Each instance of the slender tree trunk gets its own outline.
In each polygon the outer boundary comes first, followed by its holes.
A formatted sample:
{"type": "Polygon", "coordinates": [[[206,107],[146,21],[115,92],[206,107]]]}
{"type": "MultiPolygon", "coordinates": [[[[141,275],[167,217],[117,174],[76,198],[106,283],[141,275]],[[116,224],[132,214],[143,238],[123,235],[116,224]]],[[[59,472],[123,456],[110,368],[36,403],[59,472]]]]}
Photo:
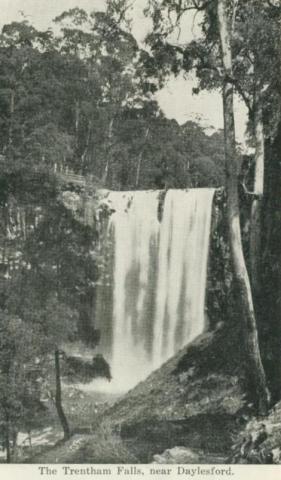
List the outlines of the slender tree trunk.
{"type": "Polygon", "coordinates": [[[251,288],[243,251],[241,234],[238,189],[238,178],[235,133],[233,98],[232,65],[232,59],[229,21],[227,13],[228,4],[227,0],[217,0],[217,9],[222,58],[225,76],[224,80],[223,89],[224,125],[226,166],[227,212],[228,225],[230,236],[230,245],[235,278],[241,301],[242,313],[244,328],[244,334],[248,360],[248,377],[252,384],[255,391],[259,413],[264,414],[267,412],[269,401],[269,393],[267,388],[264,370],[261,359],[258,339],[258,335],[251,288]]]}
{"type": "Polygon", "coordinates": [[[32,447],[32,438],[31,431],[29,431],[28,434],[28,439],[30,450],[32,447]]]}
{"type": "Polygon", "coordinates": [[[76,147],[78,150],[79,140],[79,134],[80,116],[80,104],[78,100],[76,100],[75,103],[75,139],[76,147]]]}
{"type": "Polygon", "coordinates": [[[107,180],[108,176],[110,161],[111,148],[112,144],[113,125],[114,120],[113,117],[110,121],[109,125],[108,136],[108,144],[106,150],[107,159],[106,157],[106,163],[103,176],[102,179],[103,184],[105,184],[107,180]]]}
{"type": "MultiPolygon", "coordinates": [[[[135,185],[137,188],[139,184],[140,174],[141,166],[143,154],[143,149],[145,145],[145,143],[144,143],[143,147],[140,152],[138,158],[137,166],[136,179],[135,185]]],[[[145,134],[144,141],[145,142],[147,138],[149,133],[149,127],[148,127],[145,134]]]]}
{"type": "Polygon", "coordinates": [[[90,119],[88,126],[88,128],[86,140],[85,147],[84,151],[81,156],[81,160],[82,174],[84,173],[85,163],[86,156],[88,152],[90,142],[92,126],[92,122],[90,119]]]}
{"type": "Polygon", "coordinates": [[[12,432],[12,455],[13,463],[16,459],[18,454],[18,447],[17,443],[18,435],[18,431],[14,428],[12,432]]]}
{"type": "Polygon", "coordinates": [[[56,387],[55,402],[58,415],[63,429],[64,435],[64,439],[66,440],[71,437],[70,436],[70,431],[67,419],[66,418],[62,405],[61,383],[60,368],[60,364],[59,351],[57,348],[55,351],[55,365],[56,383],[56,387]]]}
{"type": "Polygon", "coordinates": [[[6,463],[11,463],[11,456],[10,439],[10,421],[8,416],[7,415],[6,424],[6,433],[5,437],[6,455],[6,463]]]}
{"type": "Polygon", "coordinates": [[[255,152],[255,166],[254,189],[253,188],[254,198],[252,203],[251,212],[250,246],[250,258],[251,278],[251,282],[255,293],[258,293],[260,288],[260,282],[259,267],[261,259],[261,214],[263,198],[264,186],[264,139],[263,116],[262,106],[260,100],[256,98],[254,108],[254,128],[256,149],[255,152]]]}
{"type": "Polygon", "coordinates": [[[9,124],[8,141],[9,145],[11,145],[13,141],[13,125],[15,105],[15,91],[13,90],[11,90],[10,103],[10,120],[9,124]]]}

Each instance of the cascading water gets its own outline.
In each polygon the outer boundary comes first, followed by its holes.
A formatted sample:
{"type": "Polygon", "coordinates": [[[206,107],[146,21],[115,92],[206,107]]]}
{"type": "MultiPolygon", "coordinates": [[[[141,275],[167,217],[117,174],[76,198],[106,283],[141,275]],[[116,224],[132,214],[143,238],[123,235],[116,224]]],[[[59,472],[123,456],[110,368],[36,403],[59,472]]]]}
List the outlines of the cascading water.
{"type": "Polygon", "coordinates": [[[110,192],[106,200],[114,211],[110,217],[108,228],[108,236],[111,240],[113,251],[108,262],[106,280],[100,287],[99,309],[95,312],[101,333],[101,349],[111,364],[113,380],[111,385],[112,389],[126,390],[141,380],[204,330],[205,322],[204,310],[212,203],[214,189],[191,189],[189,190],[169,190],[165,197],[160,221],[159,191],[110,192]],[[112,275],[111,281],[107,280],[112,275]]]}

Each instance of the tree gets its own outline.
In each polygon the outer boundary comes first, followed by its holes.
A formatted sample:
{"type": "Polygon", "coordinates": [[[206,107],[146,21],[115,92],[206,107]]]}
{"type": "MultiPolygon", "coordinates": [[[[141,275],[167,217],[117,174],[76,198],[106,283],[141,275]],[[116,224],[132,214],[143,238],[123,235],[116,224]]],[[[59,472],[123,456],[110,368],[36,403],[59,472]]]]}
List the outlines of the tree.
{"type": "Polygon", "coordinates": [[[278,91],[276,83],[279,76],[279,49],[280,43],[278,10],[273,12],[269,2],[251,0],[251,1],[239,4],[237,2],[233,19],[235,30],[232,41],[233,61],[233,75],[232,80],[237,91],[248,107],[251,132],[255,149],[253,188],[248,188],[244,185],[247,195],[251,195],[252,201],[251,209],[250,254],[250,271],[252,287],[255,296],[259,295],[259,290],[261,286],[261,262],[262,216],[264,185],[265,140],[269,133],[267,126],[266,111],[270,109],[272,117],[270,122],[273,132],[276,128],[275,121],[276,114],[274,112],[278,111],[278,91]],[[275,104],[271,101],[274,96],[275,104]]]}
{"type": "Polygon", "coordinates": [[[6,451],[6,460],[9,464],[16,454],[16,449],[17,435],[24,422],[27,423],[33,418],[42,413],[43,408],[40,402],[40,378],[41,372],[40,365],[36,364],[36,359],[40,352],[40,348],[38,343],[34,342],[36,335],[36,330],[29,324],[23,321],[17,316],[9,314],[0,308],[0,341],[1,345],[0,362],[0,409],[1,441],[3,441],[6,451]]]}
{"type": "Polygon", "coordinates": [[[233,42],[233,73],[234,85],[249,108],[249,131],[255,151],[252,173],[243,181],[246,201],[251,202],[249,250],[249,268],[256,313],[258,321],[260,334],[260,343],[265,367],[274,403],[280,398],[280,343],[281,339],[279,326],[278,313],[274,306],[279,301],[273,293],[272,280],[277,270],[277,261],[274,253],[270,254],[267,246],[272,243],[269,239],[271,235],[268,226],[273,224],[276,213],[275,209],[278,193],[272,181],[272,174],[276,166],[275,152],[270,146],[278,143],[278,128],[280,117],[280,19],[281,12],[280,2],[273,2],[264,1],[258,2],[253,0],[248,2],[239,3],[236,12],[235,28],[236,32],[233,42]]]}
{"type": "Polygon", "coordinates": [[[69,438],[70,430],[62,405],[62,398],[60,374],[60,353],[63,345],[78,338],[86,340],[93,346],[97,341],[97,333],[92,324],[92,313],[94,289],[98,276],[95,251],[96,247],[96,232],[90,227],[82,224],[74,218],[73,212],[67,210],[59,200],[54,199],[42,213],[37,225],[27,237],[22,247],[22,255],[20,265],[17,273],[13,275],[5,303],[7,310],[19,317],[37,331],[36,342],[40,344],[40,357],[45,357],[52,354],[54,358],[56,385],[55,401],[59,418],[64,431],[64,438],[69,438]],[[86,311],[88,305],[89,312],[86,311]]]}
{"type": "Polygon", "coordinates": [[[269,393],[267,388],[265,375],[261,359],[258,339],[258,335],[251,288],[243,252],[240,224],[238,189],[237,180],[238,180],[235,135],[234,117],[233,98],[233,85],[231,81],[232,75],[231,32],[229,25],[228,6],[227,0],[218,0],[217,9],[217,14],[221,48],[222,60],[224,72],[223,96],[224,116],[225,147],[227,178],[226,188],[227,190],[227,206],[228,224],[230,236],[230,243],[234,270],[236,281],[238,286],[243,315],[244,332],[249,361],[249,371],[248,377],[253,376],[253,382],[259,403],[258,407],[260,413],[265,414],[269,404],[269,393]]]}
{"type": "Polygon", "coordinates": [[[57,48],[66,60],[74,65],[81,65],[77,71],[76,84],[74,84],[75,69],[69,77],[70,94],[75,104],[72,110],[73,125],[75,125],[77,167],[85,173],[96,172],[109,186],[115,177],[113,153],[116,144],[115,131],[122,111],[142,105],[147,100],[138,66],[139,62],[139,49],[136,41],[130,33],[123,31],[112,15],[110,9],[106,12],[96,12],[89,15],[83,10],[77,8],[65,12],[55,19],[56,23],[61,26],[62,34],[57,40],[57,48]]]}
{"type": "MultiPolygon", "coordinates": [[[[206,2],[189,0],[182,2],[172,0],[160,3],[151,1],[147,13],[153,17],[154,29],[147,39],[152,51],[155,68],[158,67],[161,82],[170,71],[177,75],[180,71],[189,72],[195,69],[199,82],[199,90],[203,88],[211,89],[218,88],[222,89],[224,108],[226,168],[227,172],[226,183],[228,198],[228,219],[234,271],[239,289],[245,329],[244,328],[248,356],[254,375],[254,389],[259,400],[259,410],[264,412],[268,404],[268,393],[259,348],[258,335],[253,303],[252,292],[243,252],[239,216],[238,179],[239,168],[236,147],[233,108],[234,87],[249,106],[249,96],[253,98],[255,114],[254,118],[256,145],[256,176],[255,185],[256,193],[252,207],[251,250],[252,278],[255,283],[256,274],[254,270],[259,260],[258,248],[260,231],[260,197],[262,192],[263,174],[263,151],[261,102],[262,88],[266,81],[262,74],[261,62],[259,57],[259,72],[252,73],[249,81],[249,68],[246,57],[252,54],[254,48],[254,38],[258,35],[257,21],[249,34],[247,24],[252,22],[251,12],[255,2],[249,2],[245,5],[238,2],[210,0],[206,2]],[[201,13],[202,37],[186,45],[171,40],[170,33],[177,28],[183,28],[183,17],[191,10],[201,13]]],[[[263,48],[268,48],[268,40],[263,48]]],[[[258,19],[262,18],[260,9],[258,19]]],[[[255,59],[255,69],[258,63],[255,59]]],[[[272,25],[272,18],[268,23],[272,25]]]]}

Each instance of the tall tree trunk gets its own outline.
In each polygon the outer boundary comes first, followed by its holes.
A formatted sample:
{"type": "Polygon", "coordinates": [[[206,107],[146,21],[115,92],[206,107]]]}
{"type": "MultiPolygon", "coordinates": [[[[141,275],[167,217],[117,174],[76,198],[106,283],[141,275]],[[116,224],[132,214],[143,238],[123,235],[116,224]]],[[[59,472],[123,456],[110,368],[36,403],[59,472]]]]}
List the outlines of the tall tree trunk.
{"type": "Polygon", "coordinates": [[[91,136],[92,125],[92,121],[90,119],[89,121],[87,133],[85,145],[84,151],[81,156],[81,164],[82,176],[85,172],[85,162],[86,156],[88,152],[91,136]]]}
{"type": "Polygon", "coordinates": [[[75,140],[76,148],[78,151],[79,141],[79,135],[80,117],[80,104],[78,100],[76,100],[75,103],[75,140]]]}
{"type": "Polygon", "coordinates": [[[267,140],[265,146],[265,187],[262,214],[262,255],[263,261],[260,273],[262,280],[262,292],[260,292],[260,307],[262,334],[261,341],[263,349],[265,361],[264,361],[273,404],[281,399],[281,359],[280,355],[281,349],[281,304],[280,300],[281,284],[281,186],[280,177],[281,179],[281,121],[273,141],[267,140]]]}
{"type": "Polygon", "coordinates": [[[10,117],[9,126],[8,137],[8,141],[9,145],[12,145],[13,141],[13,122],[14,118],[15,102],[15,92],[12,88],[11,92],[10,101],[10,117]]]}
{"type": "Polygon", "coordinates": [[[16,428],[15,427],[12,431],[12,458],[13,462],[17,459],[18,451],[18,447],[17,443],[18,437],[18,432],[16,428]]]}
{"type": "Polygon", "coordinates": [[[102,183],[105,185],[107,181],[109,169],[110,161],[110,157],[112,144],[113,126],[114,119],[112,118],[110,121],[109,125],[108,134],[108,139],[106,151],[107,158],[106,159],[106,163],[103,176],[102,179],[102,183]]]}
{"type": "Polygon", "coordinates": [[[136,179],[135,186],[138,187],[140,178],[141,162],[142,164],[143,151],[145,144],[147,138],[149,133],[149,126],[146,130],[144,139],[144,143],[143,147],[140,152],[138,158],[137,166],[136,179]]]}
{"type": "Polygon", "coordinates": [[[10,420],[8,415],[7,414],[6,421],[6,429],[5,438],[6,456],[6,463],[11,463],[11,456],[10,439],[10,420]]]}
{"type": "Polygon", "coordinates": [[[70,436],[70,431],[67,419],[66,418],[62,405],[61,385],[60,366],[60,359],[59,355],[60,355],[58,348],[55,351],[55,365],[56,385],[55,402],[58,415],[63,429],[64,435],[64,439],[66,440],[71,437],[70,436]]]}
{"type": "Polygon", "coordinates": [[[231,39],[229,20],[227,12],[228,6],[228,0],[217,0],[217,10],[221,49],[224,72],[223,96],[224,118],[224,126],[226,169],[227,209],[227,214],[231,251],[234,273],[238,291],[240,296],[244,329],[245,346],[246,346],[248,361],[248,377],[252,384],[255,392],[259,413],[264,414],[267,412],[269,401],[269,393],[267,388],[265,375],[260,353],[257,328],[251,288],[242,247],[238,190],[238,170],[236,150],[233,99],[232,64],[231,39]]]}
{"type": "Polygon", "coordinates": [[[251,279],[252,286],[255,293],[258,293],[260,288],[259,267],[261,259],[261,215],[264,187],[264,139],[263,116],[262,105],[260,99],[256,98],[254,101],[254,129],[256,149],[255,150],[255,165],[254,186],[253,190],[254,196],[251,209],[250,247],[250,257],[251,279]]]}

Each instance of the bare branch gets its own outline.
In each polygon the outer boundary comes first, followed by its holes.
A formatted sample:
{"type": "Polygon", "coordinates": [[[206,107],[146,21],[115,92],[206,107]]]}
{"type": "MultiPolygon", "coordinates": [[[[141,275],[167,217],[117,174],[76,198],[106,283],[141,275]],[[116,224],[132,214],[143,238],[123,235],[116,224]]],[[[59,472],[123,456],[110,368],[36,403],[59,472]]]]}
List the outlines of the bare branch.
{"type": "Polygon", "coordinates": [[[111,4],[109,1],[108,4],[110,7],[111,11],[117,14],[116,22],[119,26],[123,22],[128,23],[126,19],[126,15],[128,11],[132,8],[135,3],[135,0],[133,0],[130,2],[124,1],[122,7],[118,1],[112,0],[111,0],[111,4]]]}
{"type": "Polygon", "coordinates": [[[252,113],[253,107],[251,97],[248,95],[246,93],[241,86],[237,79],[233,78],[234,77],[227,76],[227,80],[234,85],[234,86],[236,90],[243,99],[245,103],[248,108],[249,112],[252,113]]]}
{"type": "Polygon", "coordinates": [[[254,65],[254,63],[255,63],[253,58],[251,57],[250,53],[246,51],[245,54],[246,58],[249,60],[252,65],[254,65]]]}
{"type": "Polygon", "coordinates": [[[254,199],[259,199],[260,197],[261,196],[256,193],[256,192],[248,190],[248,189],[245,183],[245,181],[244,179],[241,183],[241,184],[243,188],[244,193],[247,195],[254,197],[254,199]]]}
{"type": "Polygon", "coordinates": [[[201,11],[205,9],[206,9],[206,7],[210,4],[212,0],[209,0],[205,2],[201,5],[200,6],[198,2],[196,1],[198,0],[193,0],[193,4],[195,9],[199,11],[201,11]]]}
{"type": "Polygon", "coordinates": [[[196,10],[198,9],[194,6],[188,6],[190,7],[186,7],[178,10],[177,15],[176,22],[178,23],[181,18],[187,11],[196,10]]]}
{"type": "Polygon", "coordinates": [[[168,16],[171,27],[177,27],[178,29],[178,34],[177,38],[179,38],[181,33],[181,27],[180,23],[181,19],[183,16],[187,11],[196,10],[196,13],[193,19],[193,27],[194,25],[195,17],[199,11],[203,11],[213,0],[209,0],[205,2],[201,5],[195,0],[192,0],[192,4],[184,7],[182,5],[182,0],[180,0],[176,8],[175,5],[171,5],[168,9],[168,16]],[[176,18],[174,22],[173,21],[171,17],[171,13],[173,10],[176,14],[176,18]]]}
{"type": "Polygon", "coordinates": [[[234,83],[235,88],[244,101],[249,111],[249,113],[252,113],[253,107],[251,99],[243,90],[239,83],[237,82],[234,83]]]}
{"type": "Polygon", "coordinates": [[[192,34],[194,34],[194,30],[196,17],[199,12],[199,10],[197,10],[194,15],[193,18],[192,24],[192,28],[191,31],[192,29],[192,34]]]}

